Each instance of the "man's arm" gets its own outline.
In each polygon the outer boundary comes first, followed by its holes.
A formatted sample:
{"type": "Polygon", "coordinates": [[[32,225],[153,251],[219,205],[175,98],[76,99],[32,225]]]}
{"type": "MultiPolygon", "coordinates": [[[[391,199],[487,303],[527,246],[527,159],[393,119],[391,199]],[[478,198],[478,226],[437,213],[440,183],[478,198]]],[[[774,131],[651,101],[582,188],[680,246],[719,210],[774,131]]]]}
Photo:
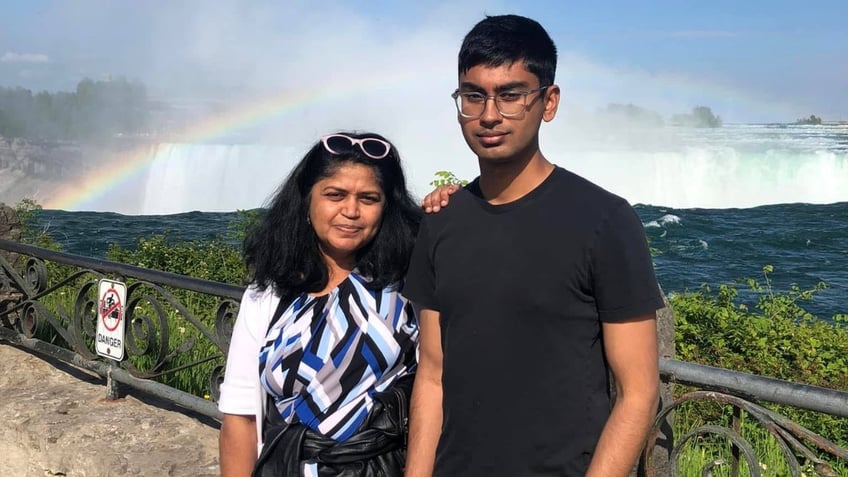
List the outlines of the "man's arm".
{"type": "Polygon", "coordinates": [[[419,360],[411,399],[409,444],[405,472],[405,477],[430,477],[433,472],[436,450],[442,427],[442,351],[439,312],[428,309],[421,309],[419,317],[420,328],[419,343],[419,360]]]}
{"type": "Polygon", "coordinates": [[[655,416],[659,397],[659,372],[655,314],[649,314],[624,322],[602,324],[605,354],[616,382],[616,399],[610,415],[599,440],[586,477],[624,477],[628,475],[637,460],[655,416]]]}
{"type": "Polygon", "coordinates": [[[257,459],[256,425],[255,416],[224,414],[219,437],[219,456],[221,477],[245,477],[250,476],[257,459]]]}

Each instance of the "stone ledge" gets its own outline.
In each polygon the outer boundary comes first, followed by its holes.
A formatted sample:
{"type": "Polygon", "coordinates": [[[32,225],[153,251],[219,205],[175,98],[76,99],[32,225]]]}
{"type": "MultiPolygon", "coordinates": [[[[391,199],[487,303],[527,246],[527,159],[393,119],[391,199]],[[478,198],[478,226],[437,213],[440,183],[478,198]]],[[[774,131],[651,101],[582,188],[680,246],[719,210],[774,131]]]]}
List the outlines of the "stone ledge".
{"type": "Polygon", "coordinates": [[[50,361],[0,341],[0,457],[0,477],[58,476],[77,477],[148,476],[218,476],[219,472],[217,448],[218,430],[215,425],[176,411],[152,405],[157,399],[135,394],[108,402],[103,378],[62,363],[50,361]]]}

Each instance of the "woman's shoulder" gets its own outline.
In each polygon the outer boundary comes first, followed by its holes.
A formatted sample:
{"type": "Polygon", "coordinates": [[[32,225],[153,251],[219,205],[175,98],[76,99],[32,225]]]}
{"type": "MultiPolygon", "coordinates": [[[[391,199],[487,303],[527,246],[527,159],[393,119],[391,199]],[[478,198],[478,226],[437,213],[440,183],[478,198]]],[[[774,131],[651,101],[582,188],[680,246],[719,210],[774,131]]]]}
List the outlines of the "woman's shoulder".
{"type": "Polygon", "coordinates": [[[276,294],[273,286],[262,286],[254,281],[246,287],[242,296],[242,304],[251,303],[259,304],[270,300],[276,297],[276,294]]]}

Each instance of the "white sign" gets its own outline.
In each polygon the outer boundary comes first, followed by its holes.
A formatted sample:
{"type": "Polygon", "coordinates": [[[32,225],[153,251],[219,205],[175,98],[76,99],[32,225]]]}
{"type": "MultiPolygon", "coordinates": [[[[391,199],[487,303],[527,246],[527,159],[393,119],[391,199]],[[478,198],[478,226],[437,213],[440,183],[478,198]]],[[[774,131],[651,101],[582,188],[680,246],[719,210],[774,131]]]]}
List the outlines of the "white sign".
{"type": "Polygon", "coordinates": [[[124,317],[127,289],[124,283],[105,279],[101,279],[98,284],[99,293],[97,329],[96,334],[96,348],[97,354],[120,362],[124,356],[124,338],[125,322],[124,317]]]}

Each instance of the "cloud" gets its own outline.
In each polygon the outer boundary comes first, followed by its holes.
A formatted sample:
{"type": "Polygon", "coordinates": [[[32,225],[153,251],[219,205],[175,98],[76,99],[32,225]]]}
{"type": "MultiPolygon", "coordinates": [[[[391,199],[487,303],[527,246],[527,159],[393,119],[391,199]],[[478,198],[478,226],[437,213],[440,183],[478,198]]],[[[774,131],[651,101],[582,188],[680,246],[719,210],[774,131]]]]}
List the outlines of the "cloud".
{"type": "Polygon", "coordinates": [[[50,59],[47,55],[38,53],[26,53],[6,52],[0,58],[0,62],[7,63],[49,63],[50,59]]]}

